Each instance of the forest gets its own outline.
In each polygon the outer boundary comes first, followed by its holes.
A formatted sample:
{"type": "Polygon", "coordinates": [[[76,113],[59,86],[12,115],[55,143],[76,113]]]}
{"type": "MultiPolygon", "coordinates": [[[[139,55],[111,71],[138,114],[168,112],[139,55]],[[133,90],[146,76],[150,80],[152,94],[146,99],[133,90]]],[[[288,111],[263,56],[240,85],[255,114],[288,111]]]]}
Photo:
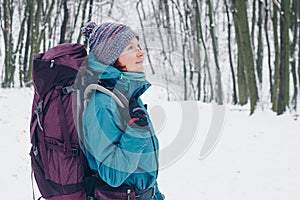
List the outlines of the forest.
{"type": "Polygon", "coordinates": [[[110,21],[127,24],[139,33],[145,56],[148,73],[161,80],[167,88],[175,85],[180,88],[180,99],[185,100],[194,100],[206,102],[215,102],[220,105],[225,103],[241,105],[249,105],[251,115],[259,105],[267,106],[279,115],[285,112],[297,112],[300,99],[299,89],[300,81],[300,0],[157,0],[54,0],[50,1],[42,0],[1,0],[0,11],[0,82],[2,88],[31,87],[32,65],[34,55],[58,44],[66,42],[88,44],[81,35],[80,29],[87,21],[94,21],[99,24],[106,21],[110,21]]]}

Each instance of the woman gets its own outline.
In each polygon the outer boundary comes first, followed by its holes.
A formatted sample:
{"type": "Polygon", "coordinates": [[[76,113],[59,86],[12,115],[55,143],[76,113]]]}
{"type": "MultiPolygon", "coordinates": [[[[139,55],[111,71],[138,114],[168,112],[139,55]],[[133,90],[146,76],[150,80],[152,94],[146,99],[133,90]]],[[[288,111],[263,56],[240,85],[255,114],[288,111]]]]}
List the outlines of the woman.
{"type": "Polygon", "coordinates": [[[83,139],[84,149],[91,169],[97,172],[96,188],[94,194],[97,199],[130,199],[147,200],[153,199],[160,200],[164,199],[157,187],[158,159],[158,141],[154,133],[152,125],[145,107],[139,97],[151,85],[145,78],[143,65],[144,57],[144,53],[139,45],[138,35],[127,26],[122,24],[108,23],[104,23],[98,26],[93,22],[89,22],[82,30],[83,35],[88,39],[89,45],[88,68],[98,74],[99,84],[103,86],[111,91],[121,98],[125,98],[129,103],[125,110],[120,108],[116,102],[108,95],[97,91],[91,98],[85,111],[83,119],[83,139]],[[124,190],[126,194],[124,197],[124,190]]]}

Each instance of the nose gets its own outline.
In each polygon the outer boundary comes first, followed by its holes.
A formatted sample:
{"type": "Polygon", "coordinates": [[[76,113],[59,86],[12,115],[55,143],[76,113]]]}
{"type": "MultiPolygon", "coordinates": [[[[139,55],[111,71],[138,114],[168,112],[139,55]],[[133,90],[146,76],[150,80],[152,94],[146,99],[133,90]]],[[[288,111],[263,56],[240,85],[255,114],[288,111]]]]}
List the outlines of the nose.
{"type": "Polygon", "coordinates": [[[143,50],[139,48],[137,52],[137,56],[139,57],[143,57],[144,55],[144,51],[143,50]]]}

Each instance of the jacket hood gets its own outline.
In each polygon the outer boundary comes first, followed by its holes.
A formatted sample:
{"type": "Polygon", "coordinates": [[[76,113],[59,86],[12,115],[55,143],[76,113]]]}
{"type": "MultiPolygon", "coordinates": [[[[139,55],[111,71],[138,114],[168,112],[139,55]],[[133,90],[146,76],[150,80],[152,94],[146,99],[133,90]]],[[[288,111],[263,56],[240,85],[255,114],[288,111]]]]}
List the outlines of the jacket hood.
{"type": "Polygon", "coordinates": [[[131,72],[121,71],[116,68],[112,66],[103,64],[98,61],[97,60],[92,52],[91,52],[88,57],[88,65],[90,69],[98,73],[98,78],[100,83],[104,83],[102,84],[106,87],[110,87],[112,90],[115,88],[119,90],[121,92],[129,99],[134,97],[137,98],[143,94],[151,85],[146,79],[145,74],[144,72],[131,72]]]}

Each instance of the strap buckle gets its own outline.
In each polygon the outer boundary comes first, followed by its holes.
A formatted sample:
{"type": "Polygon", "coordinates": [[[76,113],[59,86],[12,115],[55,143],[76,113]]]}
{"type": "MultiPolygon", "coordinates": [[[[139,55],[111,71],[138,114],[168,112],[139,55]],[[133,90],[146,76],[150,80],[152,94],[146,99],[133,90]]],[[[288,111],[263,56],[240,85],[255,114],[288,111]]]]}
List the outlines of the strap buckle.
{"type": "Polygon", "coordinates": [[[63,87],[62,89],[62,93],[66,95],[70,93],[75,91],[75,89],[73,85],[71,85],[69,86],[63,87]]]}

